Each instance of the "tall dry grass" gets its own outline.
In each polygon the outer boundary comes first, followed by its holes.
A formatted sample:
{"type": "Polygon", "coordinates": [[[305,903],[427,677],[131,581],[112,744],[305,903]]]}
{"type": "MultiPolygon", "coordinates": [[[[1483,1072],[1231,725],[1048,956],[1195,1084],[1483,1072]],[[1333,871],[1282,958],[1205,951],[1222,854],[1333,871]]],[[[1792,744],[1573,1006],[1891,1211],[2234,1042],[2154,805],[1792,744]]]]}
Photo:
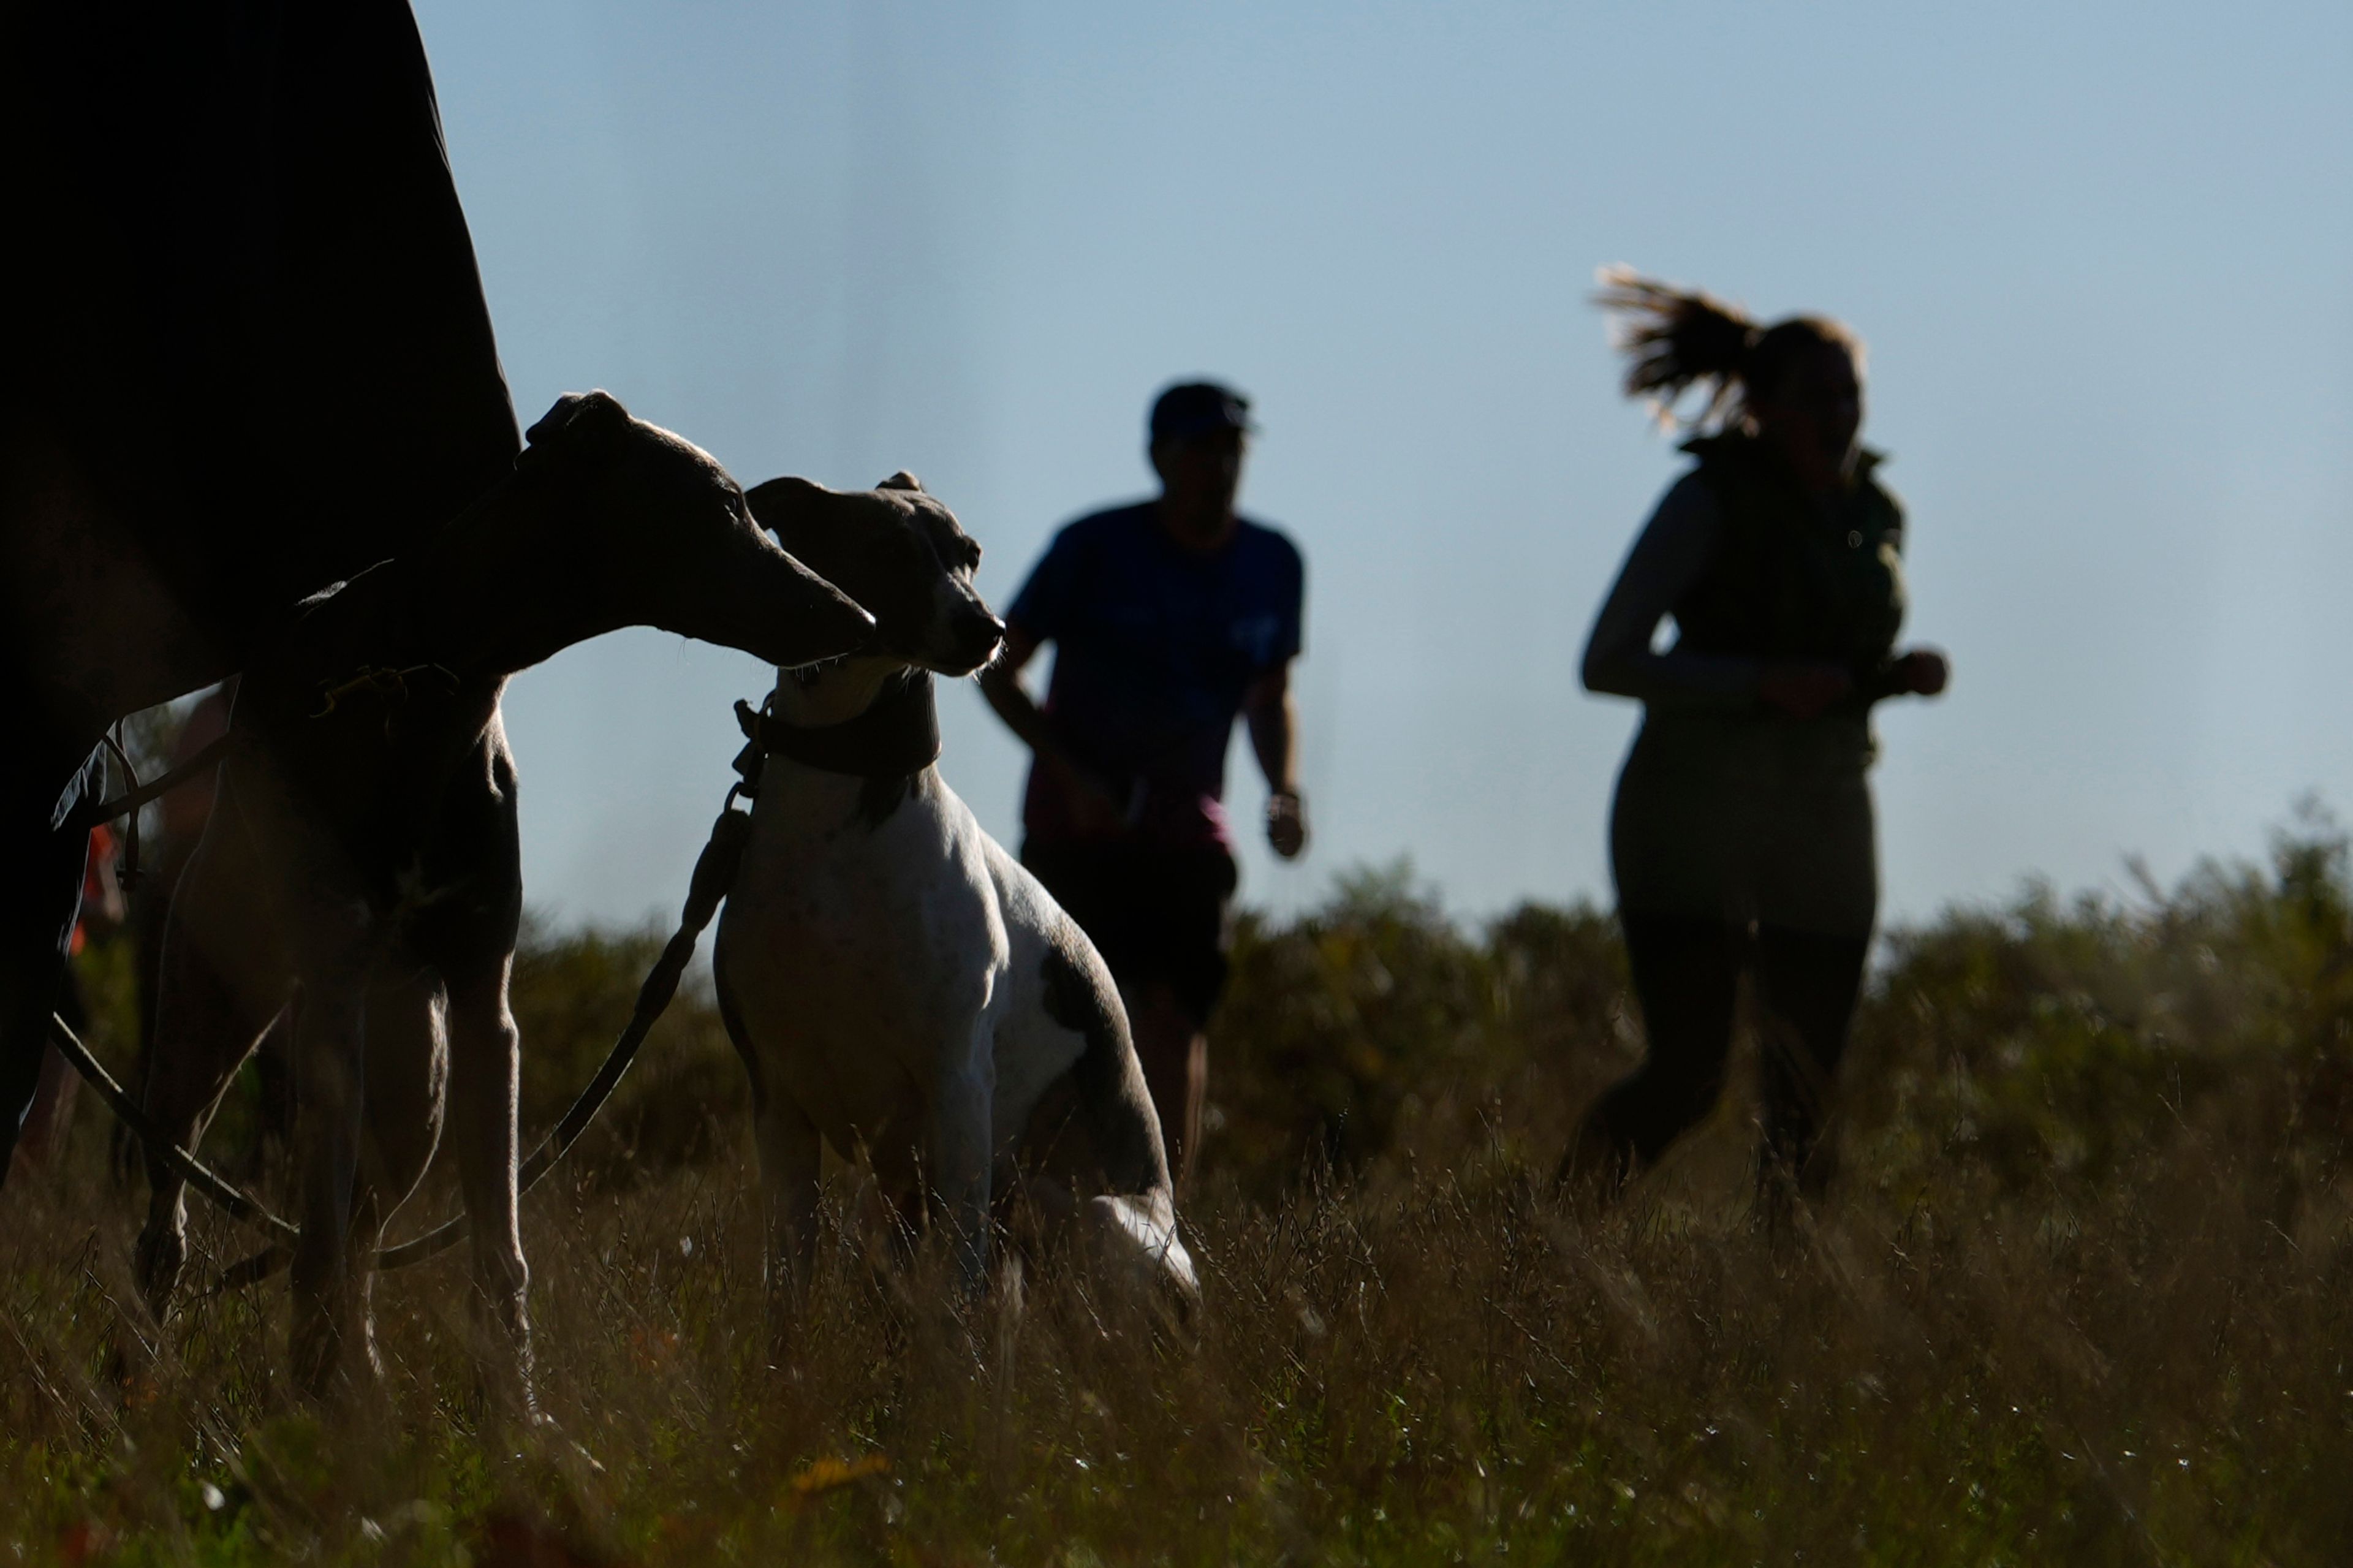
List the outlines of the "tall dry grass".
{"type": "MultiPolygon", "coordinates": [[[[1621,1209],[1597,1215],[1555,1200],[1546,1182],[1578,1105],[1635,1056],[1620,960],[1606,918],[1534,908],[1465,931],[1398,874],[1356,878],[1306,919],[1247,928],[1215,1050],[1217,1129],[1187,1209],[1206,1301],[1188,1335],[1155,1331],[1124,1301],[1051,1258],[976,1309],[947,1308],[932,1261],[879,1270],[860,1228],[837,1226],[797,1355],[770,1365],[739,1084],[706,1004],[682,1002],[598,1141],[526,1216],[547,1428],[516,1431],[479,1408],[462,1273],[450,1262],[381,1280],[375,1301],[386,1380],[353,1412],[321,1416],[282,1385],[283,1289],[188,1300],[158,1334],[126,1303],[133,1200],[103,1178],[103,1135],[88,1110],[65,1164],[0,1196],[0,1551],[72,1562],[851,1562],[2339,1563],[2353,1542],[2345,1152],[2353,1098],[2353,902],[2342,837],[2309,821],[2262,868],[2216,868],[2130,902],[2027,898],[1892,935],[1856,1033],[1833,1197],[1785,1229],[1758,1225],[1749,1205],[1749,1107],[1737,1097],[1621,1209]]],[[[540,934],[519,981],[536,1118],[550,1115],[625,1015],[648,939],[540,934]]],[[[199,1253],[225,1260],[244,1238],[199,1215],[199,1253]]],[[[121,1028],[123,1000],[101,985],[100,1031],[121,1028]]]]}

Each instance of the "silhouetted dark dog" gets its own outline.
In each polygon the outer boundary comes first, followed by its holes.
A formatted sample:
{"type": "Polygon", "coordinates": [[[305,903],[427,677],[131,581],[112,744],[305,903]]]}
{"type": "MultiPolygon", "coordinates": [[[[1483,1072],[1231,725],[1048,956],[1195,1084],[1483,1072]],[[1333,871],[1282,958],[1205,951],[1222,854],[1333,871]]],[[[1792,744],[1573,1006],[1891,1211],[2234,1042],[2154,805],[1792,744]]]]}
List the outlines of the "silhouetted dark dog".
{"type": "MultiPolygon", "coordinates": [[[[145,1109],[163,1131],[191,1143],[233,1069],[275,1016],[290,1005],[301,1240],[293,1260],[292,1365],[306,1389],[326,1390],[355,1336],[368,1353],[365,1263],[387,1217],[413,1190],[437,1143],[447,1100],[470,1227],[474,1278],[499,1342],[489,1353],[528,1405],[530,1354],[516,1194],[518,1041],[507,994],[522,904],[514,769],[499,715],[500,694],[510,675],[601,632],[643,624],[738,648],[786,667],[850,652],[870,640],[870,618],[766,539],[733,479],[708,455],[597,394],[564,398],[535,428],[513,474],[424,545],[312,599],[290,630],[256,651],[237,696],[216,810],[173,902],[145,1109]]],[[[185,1258],[182,1184],[151,1162],[153,1198],[137,1261],[149,1301],[160,1313],[185,1258]]]]}

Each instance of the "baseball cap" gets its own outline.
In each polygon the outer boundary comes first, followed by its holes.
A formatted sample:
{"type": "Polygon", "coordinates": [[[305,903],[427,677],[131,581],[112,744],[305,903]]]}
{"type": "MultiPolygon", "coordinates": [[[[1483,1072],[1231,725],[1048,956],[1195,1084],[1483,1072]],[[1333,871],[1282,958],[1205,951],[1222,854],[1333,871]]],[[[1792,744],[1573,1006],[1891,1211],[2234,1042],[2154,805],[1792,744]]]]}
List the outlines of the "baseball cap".
{"type": "Polygon", "coordinates": [[[1149,419],[1149,438],[1154,446],[1166,440],[1179,440],[1227,429],[1249,432],[1255,428],[1249,416],[1250,400],[1229,388],[1208,381],[1176,384],[1162,391],[1153,405],[1149,419]]]}

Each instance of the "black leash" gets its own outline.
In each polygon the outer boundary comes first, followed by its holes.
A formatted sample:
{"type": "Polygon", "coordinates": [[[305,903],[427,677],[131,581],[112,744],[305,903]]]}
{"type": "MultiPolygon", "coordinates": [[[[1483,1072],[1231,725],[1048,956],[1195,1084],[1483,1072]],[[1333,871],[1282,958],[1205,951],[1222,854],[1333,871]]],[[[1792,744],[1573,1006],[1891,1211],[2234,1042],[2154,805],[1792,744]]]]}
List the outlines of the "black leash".
{"type": "Polygon", "coordinates": [[[178,1175],[235,1217],[282,1235],[290,1242],[300,1237],[298,1229],[166,1138],[146,1117],[140,1107],[95,1058],[62,1017],[53,1012],[50,1023],[51,1042],[92,1086],[111,1110],[178,1175]]]}
{"type": "Polygon", "coordinates": [[[120,746],[110,735],[107,744],[121,760],[120,764],[135,786],[121,795],[101,802],[85,802],[68,816],[66,826],[84,831],[135,811],[220,763],[231,743],[226,733],[207,744],[191,758],[147,784],[140,784],[120,746]]]}
{"type": "Polygon", "coordinates": [[[188,760],[143,785],[116,732],[111,731],[101,738],[132,788],[111,799],[80,804],[66,817],[62,831],[85,835],[102,825],[125,816],[130,818],[125,842],[125,863],[117,879],[126,892],[133,889],[141,877],[138,814],[143,806],[218,764],[231,745],[227,734],[217,737],[188,760]]]}
{"type": "MultiPolygon", "coordinates": [[[[150,803],[221,763],[233,742],[226,731],[183,763],[142,785],[119,735],[120,724],[100,738],[132,787],[113,799],[83,802],[65,818],[64,830],[84,832],[129,815],[132,818],[127,842],[127,866],[121,879],[126,891],[138,877],[138,835],[136,813],[150,803]]],[[[335,711],[344,699],[359,692],[406,698],[409,677],[430,675],[454,688],[459,679],[452,671],[436,663],[393,669],[367,667],[339,684],[320,688],[321,707],[308,716],[321,719],[335,711]]]]}

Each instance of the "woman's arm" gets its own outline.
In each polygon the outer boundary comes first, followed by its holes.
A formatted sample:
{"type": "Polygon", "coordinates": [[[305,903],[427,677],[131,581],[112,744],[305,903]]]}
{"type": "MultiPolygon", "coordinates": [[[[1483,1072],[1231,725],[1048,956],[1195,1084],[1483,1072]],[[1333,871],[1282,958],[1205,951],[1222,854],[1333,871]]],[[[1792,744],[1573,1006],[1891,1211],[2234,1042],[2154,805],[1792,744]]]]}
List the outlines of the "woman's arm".
{"type": "Polygon", "coordinates": [[[1759,660],[1678,650],[1654,651],[1656,630],[1683,594],[1706,568],[1716,551],[1722,523],[1715,497],[1695,473],[1684,477],[1666,492],[1636,542],[1595,621],[1584,656],[1581,677],[1588,689],[1662,705],[1746,709],[1757,703],[1763,669],[1759,660]]]}

